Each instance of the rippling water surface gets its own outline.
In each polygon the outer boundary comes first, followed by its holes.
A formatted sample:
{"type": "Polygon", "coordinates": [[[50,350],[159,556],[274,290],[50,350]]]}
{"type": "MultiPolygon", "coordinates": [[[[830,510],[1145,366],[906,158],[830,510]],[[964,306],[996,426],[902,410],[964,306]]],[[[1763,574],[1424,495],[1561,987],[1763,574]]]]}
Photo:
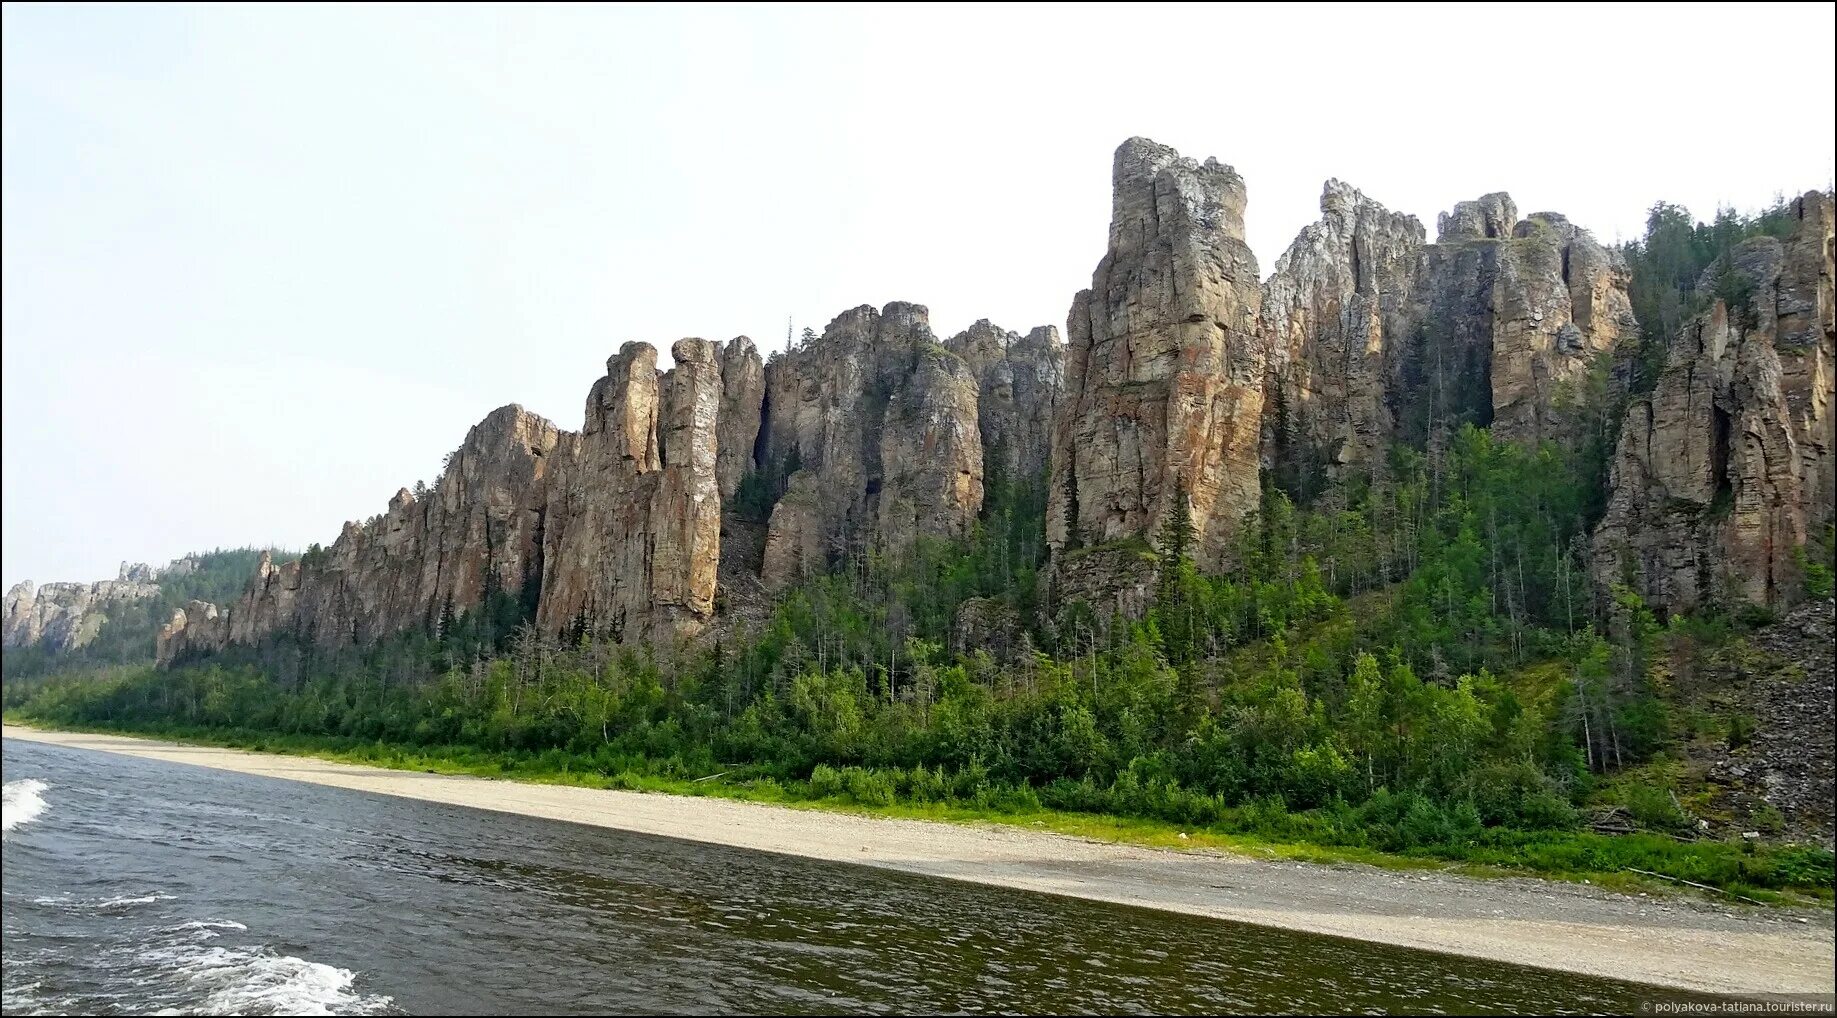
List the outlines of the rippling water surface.
{"type": "Polygon", "coordinates": [[[4,887],[0,985],[5,1013],[318,1013],[1033,1012],[1634,1012],[1652,993],[1629,985],[1179,916],[577,826],[13,740],[4,742],[4,887]]]}

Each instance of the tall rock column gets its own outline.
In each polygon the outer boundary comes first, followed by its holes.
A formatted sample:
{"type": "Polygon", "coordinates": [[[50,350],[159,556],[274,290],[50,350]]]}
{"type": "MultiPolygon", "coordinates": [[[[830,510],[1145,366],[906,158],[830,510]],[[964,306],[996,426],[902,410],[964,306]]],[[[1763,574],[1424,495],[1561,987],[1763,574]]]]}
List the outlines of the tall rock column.
{"type": "Polygon", "coordinates": [[[1495,437],[1526,442],[1575,440],[1575,410],[1595,358],[1636,328],[1627,292],[1628,274],[1622,259],[1558,213],[1535,213],[1520,222],[1510,196],[1495,192],[1440,216],[1438,242],[1424,250],[1416,291],[1406,312],[1415,325],[1401,388],[1419,395],[1413,415],[1404,422],[1409,437],[1432,441],[1435,434],[1465,421],[1491,426],[1495,437]]]}
{"type": "Polygon", "coordinates": [[[653,626],[671,634],[693,632],[712,618],[719,554],[721,493],[718,474],[717,426],[725,397],[719,345],[698,339],[682,339],[671,348],[676,366],[664,376],[662,409],[659,422],[661,475],[651,501],[651,591],[653,626]]]}
{"type": "Polygon", "coordinates": [[[720,353],[720,375],[722,390],[717,428],[717,471],[720,495],[724,499],[731,499],[745,476],[756,468],[754,461],[755,447],[762,424],[765,383],[764,364],[752,341],[747,336],[738,336],[724,345],[720,353]]]}
{"type": "Polygon", "coordinates": [[[904,384],[891,393],[880,434],[879,459],[883,476],[877,506],[879,546],[897,557],[910,550],[921,537],[955,538],[968,533],[984,501],[984,465],[978,418],[978,379],[963,359],[933,343],[915,347],[915,362],[904,384]]]}
{"type": "Polygon", "coordinates": [[[1179,490],[1190,500],[1196,557],[1205,568],[1222,568],[1238,522],[1259,500],[1259,447],[1264,401],[1264,359],[1256,332],[1260,296],[1256,262],[1244,239],[1245,185],[1235,170],[1214,160],[1198,163],[1165,146],[1137,137],[1119,147],[1113,165],[1113,211],[1108,250],[1094,273],[1091,288],[1076,295],[1069,317],[1066,387],[1055,422],[1047,538],[1059,559],[1076,548],[1155,536],[1179,490]]]}
{"type": "Polygon", "coordinates": [[[696,634],[711,616],[719,551],[719,499],[716,434],[723,389],[715,345],[691,338],[675,344],[676,368],[659,377],[656,350],[647,343],[627,343],[608,363],[608,372],[590,391],[582,433],[562,435],[544,528],[544,572],[536,624],[548,633],[585,629],[616,639],[661,642],[696,634]]]}

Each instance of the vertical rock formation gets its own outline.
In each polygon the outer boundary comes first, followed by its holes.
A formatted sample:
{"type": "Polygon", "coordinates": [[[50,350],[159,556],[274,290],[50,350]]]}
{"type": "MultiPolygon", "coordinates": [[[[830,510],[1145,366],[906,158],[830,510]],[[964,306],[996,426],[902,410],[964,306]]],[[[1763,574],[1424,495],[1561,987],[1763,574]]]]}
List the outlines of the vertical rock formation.
{"type": "Polygon", "coordinates": [[[696,633],[712,614],[719,549],[720,495],[717,474],[717,421],[724,396],[718,346],[699,339],[684,339],[672,348],[677,367],[659,377],[653,346],[630,342],[608,361],[608,373],[590,390],[582,433],[564,435],[557,448],[543,535],[543,567],[536,623],[551,634],[579,627],[622,640],[649,639],[660,643],[696,633]]]}
{"type": "Polygon", "coordinates": [[[1045,477],[1049,461],[1053,414],[1064,382],[1064,348],[1055,326],[1038,327],[1024,337],[997,327],[984,318],[948,341],[945,346],[964,360],[978,380],[978,422],[984,452],[984,483],[1025,484],[1045,477]]]}
{"type": "Polygon", "coordinates": [[[1473,201],[1458,202],[1451,212],[1439,214],[1437,221],[1438,242],[1447,243],[1473,239],[1488,239],[1501,240],[1511,237],[1517,222],[1517,207],[1508,194],[1496,191],[1473,201]]]}
{"type": "Polygon", "coordinates": [[[545,420],[512,404],[493,412],[472,429],[432,487],[417,495],[403,488],[390,501],[386,512],[363,523],[348,522],[330,549],[311,549],[301,559],[276,565],[265,551],[255,574],[239,599],[225,610],[189,607],[176,614],[161,635],[159,656],[166,661],[179,649],[202,650],[228,643],[249,644],[284,635],[327,648],[369,642],[409,628],[437,626],[443,614],[474,610],[493,596],[532,601],[541,571],[543,516],[550,459],[561,433],[545,420]]]}
{"type": "Polygon", "coordinates": [[[1152,535],[1180,492],[1191,504],[1196,557],[1205,568],[1221,568],[1238,521],[1258,502],[1260,436],[1264,397],[1264,360],[1257,331],[1260,297],[1256,261],[1244,241],[1245,184],[1234,170],[1211,159],[1201,165],[1167,147],[1136,137],[1118,148],[1113,167],[1113,210],[1108,251],[1095,271],[1091,288],[1076,295],[1069,318],[1066,387],[1055,422],[1047,538],[1060,562],[1070,550],[1152,535]]]}
{"type": "Polygon", "coordinates": [[[199,601],[176,613],[157,639],[161,661],[231,643],[251,645],[285,634],[322,648],[369,643],[408,629],[436,629],[442,619],[496,605],[529,617],[549,635],[584,628],[620,639],[666,641],[693,634],[712,616],[720,538],[720,432],[723,407],[740,408],[729,423],[737,436],[747,430],[749,372],[757,394],[758,355],[744,339],[726,346],[688,338],[673,347],[677,367],[659,375],[653,346],[630,343],[608,361],[608,372],[590,390],[582,433],[566,432],[516,406],[503,407],[475,426],[431,489],[419,494],[399,490],[385,513],[362,524],[348,523],[333,546],[278,565],[265,552],[247,589],[226,611],[199,601]]]}
{"type": "Polygon", "coordinates": [[[1453,213],[1441,215],[1438,243],[1426,249],[1408,318],[1414,323],[1412,362],[1407,366],[1402,389],[1415,395],[1422,417],[1409,422],[1408,435],[1427,440],[1430,432],[1468,422],[1490,424],[1496,437],[1529,442],[1574,440],[1572,408],[1597,357],[1635,329],[1623,260],[1557,213],[1538,213],[1515,223],[1516,208],[1506,194],[1498,193],[1457,205],[1453,213]]]}
{"type": "Polygon", "coordinates": [[[1347,184],[1329,179],[1320,200],[1322,219],[1302,230],[1263,287],[1261,328],[1269,349],[1270,397],[1265,428],[1268,458],[1291,485],[1315,484],[1334,468],[1374,462],[1394,436],[1394,384],[1411,326],[1403,317],[1422,259],[1424,230],[1415,217],[1391,212],[1347,184]]]}
{"type": "Polygon", "coordinates": [[[979,373],[931,335],[924,307],[896,303],[879,312],[865,306],[839,316],[818,342],[765,365],[745,336],[724,344],[686,338],[673,346],[675,368],[659,373],[655,348],[636,342],[622,348],[589,393],[581,433],[566,432],[516,407],[505,407],[475,427],[431,492],[400,491],[379,518],[347,525],[337,543],[280,564],[266,555],[238,601],[222,608],[199,602],[175,613],[158,638],[160,660],[287,635],[321,648],[363,644],[484,607],[529,617],[547,635],[594,632],[618,640],[666,644],[698,634],[714,616],[725,539],[738,536],[744,552],[725,564],[733,581],[763,561],[764,582],[775,587],[828,568],[850,550],[902,554],[923,537],[960,537],[969,531],[982,504],[983,428],[998,432],[1016,468],[1042,469],[1045,427],[1057,389],[1058,353],[1052,329],[1004,345],[985,371],[1000,408],[996,420],[979,420],[979,373]],[[783,489],[766,526],[722,512],[750,472],[783,489]]]}
{"type": "Polygon", "coordinates": [[[160,595],[158,585],[138,577],[157,575],[142,564],[131,568],[124,562],[121,579],[84,583],[60,582],[36,586],[28,579],[9,588],[0,607],[0,645],[8,648],[40,646],[52,652],[79,649],[94,640],[111,614],[130,610],[140,602],[160,595]]]}
{"type": "Polygon", "coordinates": [[[1529,442],[1573,440],[1578,401],[1595,361],[1634,328],[1622,260],[1556,213],[1537,213],[1521,222],[1509,195],[1492,193],[1439,217],[1439,242],[1425,245],[1423,226],[1335,180],[1323,188],[1320,220],[1304,229],[1262,284],[1242,239],[1245,186],[1227,166],[1194,163],[1153,142],[1133,138],[1116,152],[1110,249],[1071,311],[1065,391],[1056,416],[1047,527],[1060,599],[1086,597],[1101,609],[1128,611],[1143,602],[1154,562],[1142,542],[1153,543],[1178,485],[1189,493],[1200,567],[1224,569],[1236,523],[1259,503],[1263,472],[1304,502],[1346,469],[1381,469],[1383,449],[1395,442],[1432,446],[1465,422],[1491,427],[1500,438],[1529,442]]]}
{"type": "Polygon", "coordinates": [[[1322,198],[1322,220],[1304,229],[1264,286],[1262,330],[1270,349],[1271,406],[1266,430],[1267,460],[1288,485],[1301,485],[1337,467],[1368,462],[1387,444],[1398,439],[1426,445],[1464,422],[1490,426],[1498,437],[1529,442],[1574,439],[1572,405],[1580,397],[1594,359],[1634,330],[1623,260],[1557,213],[1537,213],[1520,222],[1509,195],[1493,193],[1439,216],[1439,242],[1426,246],[1417,220],[1390,211],[1345,184],[1329,180],[1322,198]]]}
{"type": "Polygon", "coordinates": [[[143,563],[120,562],[116,579],[87,583],[49,583],[40,587],[27,580],[13,586],[0,604],[0,647],[40,646],[54,652],[80,649],[93,641],[110,618],[147,609],[144,603],[161,595],[160,581],[196,573],[201,563],[196,555],[188,555],[159,568],[143,563]]]}
{"type": "Polygon", "coordinates": [[[921,536],[956,537],[966,532],[982,502],[982,451],[977,412],[977,379],[962,358],[940,345],[930,330],[926,308],[896,301],[878,312],[866,305],[840,314],[815,341],[768,363],[763,469],[782,482],[783,494],[772,510],[765,543],[761,579],[773,590],[872,548],[897,553],[921,536]]]}
{"type": "Polygon", "coordinates": [[[921,537],[954,538],[967,534],[983,504],[984,455],[978,416],[978,380],[962,358],[933,343],[917,345],[914,351],[915,363],[902,383],[893,388],[880,432],[879,461],[883,478],[877,506],[879,546],[896,557],[905,555],[921,537]]]}
{"type": "Polygon", "coordinates": [[[764,364],[749,337],[739,336],[725,344],[721,352],[722,397],[717,425],[717,472],[720,495],[725,500],[733,496],[744,477],[755,469],[755,448],[762,423],[765,383],[764,364]]]}
{"type": "Polygon", "coordinates": [[[1494,434],[1502,438],[1532,441],[1573,439],[1573,407],[1596,355],[1608,351],[1622,334],[1636,332],[1626,291],[1627,272],[1620,258],[1594,242],[1592,237],[1554,213],[1537,213],[1515,226],[1512,240],[1500,246],[1499,277],[1494,288],[1491,384],[1494,434]]]}
{"type": "Polygon", "coordinates": [[[219,649],[229,642],[226,616],[222,615],[215,604],[191,599],[183,609],[176,610],[166,624],[155,635],[155,665],[166,667],[186,657],[219,649]]]}
{"type": "Polygon", "coordinates": [[[1601,585],[1626,581],[1644,595],[1674,610],[1738,599],[1767,605],[1795,600],[1800,594],[1799,553],[1808,536],[1833,516],[1833,216],[1830,198],[1815,191],[1793,202],[1794,232],[1783,242],[1767,237],[1751,239],[1735,250],[1728,266],[1712,266],[1697,290],[1714,293],[1715,275],[1726,268],[1733,276],[1722,292],[1745,295],[1733,304],[1723,298],[1685,325],[1668,348],[1666,367],[1653,392],[1632,405],[1623,424],[1612,470],[1610,505],[1595,537],[1595,574],[1601,585]]]}

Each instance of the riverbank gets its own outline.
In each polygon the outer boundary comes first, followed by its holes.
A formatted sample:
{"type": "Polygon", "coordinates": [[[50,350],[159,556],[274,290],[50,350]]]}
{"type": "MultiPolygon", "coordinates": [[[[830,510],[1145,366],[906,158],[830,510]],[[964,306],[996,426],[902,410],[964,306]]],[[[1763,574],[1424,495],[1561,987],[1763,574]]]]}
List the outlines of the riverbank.
{"type": "Polygon", "coordinates": [[[1446,872],[1394,871],[1354,864],[1322,865],[1111,843],[996,825],[965,825],[799,809],[726,799],[605,790],[394,770],[322,760],[99,734],[45,731],[7,725],[4,736],[26,740],[662,836],[1116,903],[1698,991],[1758,996],[1832,992],[1837,955],[1829,911],[1732,908],[1686,898],[1650,898],[1581,885],[1524,878],[1476,879],[1446,872]]]}

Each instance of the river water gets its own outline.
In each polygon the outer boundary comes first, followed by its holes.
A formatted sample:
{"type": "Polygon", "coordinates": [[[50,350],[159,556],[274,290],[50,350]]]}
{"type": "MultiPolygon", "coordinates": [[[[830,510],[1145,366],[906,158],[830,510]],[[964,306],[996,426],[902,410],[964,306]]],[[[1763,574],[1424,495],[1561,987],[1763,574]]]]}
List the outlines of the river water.
{"type": "Polygon", "coordinates": [[[1626,984],[1155,912],[652,837],[8,739],[4,744],[5,824],[0,989],[4,1013],[851,1013],[1632,1012],[1665,994],[1626,984]]]}

